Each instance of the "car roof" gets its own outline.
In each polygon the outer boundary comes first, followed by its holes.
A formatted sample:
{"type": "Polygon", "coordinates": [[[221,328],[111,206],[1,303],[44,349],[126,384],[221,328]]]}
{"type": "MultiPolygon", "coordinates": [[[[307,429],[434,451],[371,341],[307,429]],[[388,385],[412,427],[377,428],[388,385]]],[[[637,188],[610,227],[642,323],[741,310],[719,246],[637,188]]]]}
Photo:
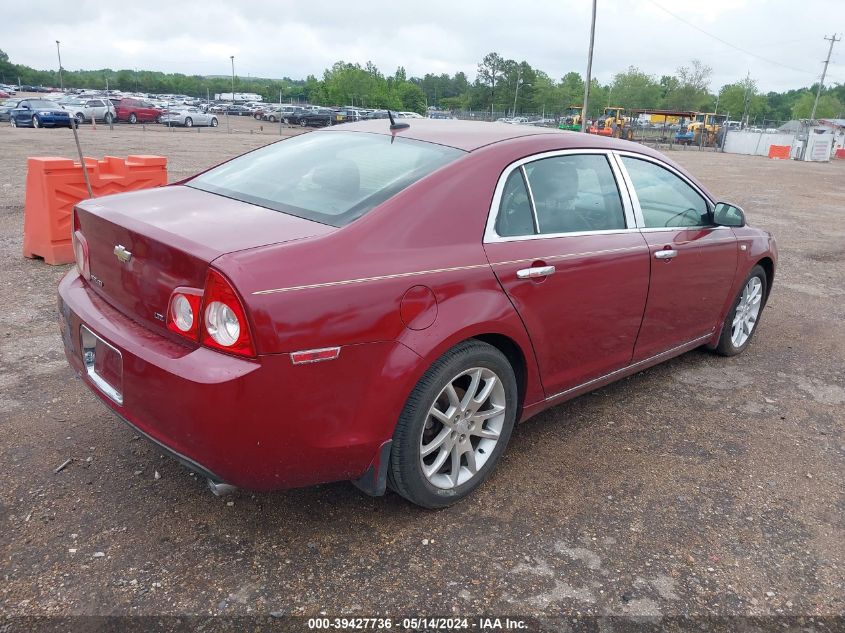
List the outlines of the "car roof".
{"type": "Polygon", "coordinates": [[[391,132],[388,119],[378,119],[346,124],[331,129],[373,133],[389,135],[393,133],[397,136],[448,146],[467,151],[472,151],[494,143],[531,136],[560,135],[562,147],[601,148],[616,147],[619,141],[599,136],[559,130],[551,128],[525,126],[477,121],[418,119],[402,120],[410,126],[391,132]],[[564,142],[564,138],[572,142],[564,142]]]}

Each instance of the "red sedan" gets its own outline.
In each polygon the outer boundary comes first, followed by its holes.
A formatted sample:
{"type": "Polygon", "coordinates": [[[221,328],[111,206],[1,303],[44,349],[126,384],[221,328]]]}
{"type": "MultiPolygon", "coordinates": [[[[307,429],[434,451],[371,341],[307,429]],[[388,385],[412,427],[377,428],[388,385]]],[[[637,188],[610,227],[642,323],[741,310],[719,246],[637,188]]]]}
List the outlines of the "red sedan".
{"type": "Polygon", "coordinates": [[[506,446],[514,424],[559,403],[703,345],[727,356],[748,348],[771,289],[777,250],[770,233],[747,226],[740,208],[717,200],[692,176],[659,153],[637,144],[583,134],[500,124],[418,120],[399,130],[376,120],[305,134],[258,149],[173,186],[83,201],[75,210],[72,230],[78,265],[60,282],[59,300],[66,356],[88,386],[121,418],[205,477],[216,492],[234,486],[263,491],[347,479],[373,495],[390,488],[419,505],[441,508],[466,496],[490,474],[506,446]]]}
{"type": "Polygon", "coordinates": [[[121,98],[116,105],[116,117],[118,121],[125,121],[130,123],[161,122],[162,110],[150,103],[139,99],[129,98],[121,98]]]}

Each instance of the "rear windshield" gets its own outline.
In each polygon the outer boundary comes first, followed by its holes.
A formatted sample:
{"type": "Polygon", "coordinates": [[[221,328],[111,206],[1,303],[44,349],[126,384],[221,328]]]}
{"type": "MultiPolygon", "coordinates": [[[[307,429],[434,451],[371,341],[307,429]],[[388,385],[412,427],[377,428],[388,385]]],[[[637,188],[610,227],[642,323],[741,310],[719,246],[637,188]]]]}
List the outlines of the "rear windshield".
{"type": "Polygon", "coordinates": [[[465,154],[462,150],[429,143],[379,134],[333,131],[303,134],[249,153],[200,175],[188,182],[188,186],[336,227],[344,226],[428,174],[465,154]]]}

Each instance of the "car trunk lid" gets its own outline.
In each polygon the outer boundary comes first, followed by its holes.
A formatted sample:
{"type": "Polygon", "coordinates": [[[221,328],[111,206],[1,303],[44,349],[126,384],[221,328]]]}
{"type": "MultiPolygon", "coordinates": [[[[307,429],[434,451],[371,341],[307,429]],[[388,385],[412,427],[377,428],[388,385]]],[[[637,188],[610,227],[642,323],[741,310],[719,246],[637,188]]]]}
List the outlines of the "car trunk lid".
{"type": "Polygon", "coordinates": [[[92,289],[116,308],[134,320],[163,329],[170,294],[177,287],[203,288],[209,264],[223,254],[326,234],[337,229],[322,224],[184,186],[171,186],[87,200],[77,206],[77,225],[88,245],[92,289]]]}

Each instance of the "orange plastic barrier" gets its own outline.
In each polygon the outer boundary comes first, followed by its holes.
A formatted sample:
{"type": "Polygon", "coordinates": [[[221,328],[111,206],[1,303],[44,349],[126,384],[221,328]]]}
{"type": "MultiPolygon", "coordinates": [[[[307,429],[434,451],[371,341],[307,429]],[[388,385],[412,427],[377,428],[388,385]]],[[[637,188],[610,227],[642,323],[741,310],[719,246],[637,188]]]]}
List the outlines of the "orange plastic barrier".
{"type": "Polygon", "coordinates": [[[790,146],[784,145],[771,145],[769,148],[768,157],[775,159],[790,159],[790,146]]]}
{"type": "MultiPolygon", "coordinates": [[[[23,255],[30,258],[41,257],[49,264],[65,264],[75,261],[71,241],[73,207],[80,201],[89,197],[80,163],[65,158],[51,157],[34,157],[28,159],[24,221],[23,255]]],[[[131,155],[125,159],[107,156],[102,161],[85,157],[85,163],[94,197],[122,192],[162,186],[167,183],[167,157],[131,155]]]]}

